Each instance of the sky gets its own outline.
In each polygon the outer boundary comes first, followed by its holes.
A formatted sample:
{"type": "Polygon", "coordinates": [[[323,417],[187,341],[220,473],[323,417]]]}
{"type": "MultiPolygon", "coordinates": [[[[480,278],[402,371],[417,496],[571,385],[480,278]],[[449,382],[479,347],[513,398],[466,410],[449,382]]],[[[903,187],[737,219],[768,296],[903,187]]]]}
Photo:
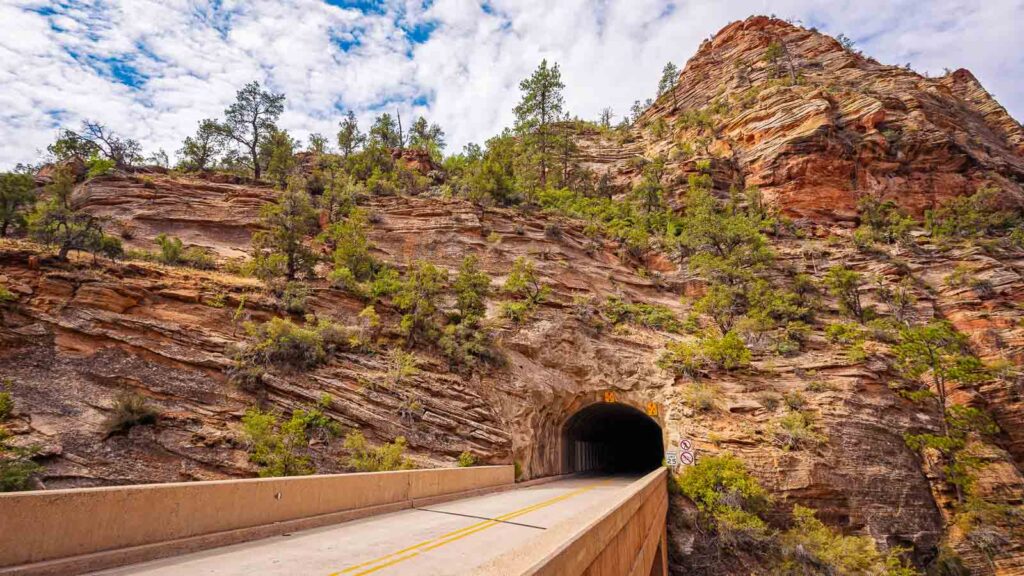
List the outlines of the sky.
{"type": "Polygon", "coordinates": [[[727,24],[754,14],[773,14],[831,34],[845,33],[867,54],[884,63],[909,64],[920,73],[942,74],[943,69],[968,68],[1016,119],[1024,118],[1024,0],[441,0],[425,1],[403,0],[102,0],[62,1],[0,0],[0,161],[0,170],[39,160],[60,127],[76,128],[83,119],[98,120],[122,135],[138,139],[148,154],[162,148],[173,160],[183,138],[194,132],[201,118],[220,118],[239,88],[253,79],[288,98],[279,125],[303,141],[312,131],[334,136],[342,114],[353,109],[365,130],[377,113],[399,111],[406,126],[419,114],[444,127],[451,153],[469,142],[481,142],[512,123],[512,110],[519,98],[518,84],[545,58],[561,65],[567,110],[582,118],[596,119],[604,106],[624,114],[633,101],[653,97],[661,69],[668,60],[682,66],[700,44],[727,24]]]}

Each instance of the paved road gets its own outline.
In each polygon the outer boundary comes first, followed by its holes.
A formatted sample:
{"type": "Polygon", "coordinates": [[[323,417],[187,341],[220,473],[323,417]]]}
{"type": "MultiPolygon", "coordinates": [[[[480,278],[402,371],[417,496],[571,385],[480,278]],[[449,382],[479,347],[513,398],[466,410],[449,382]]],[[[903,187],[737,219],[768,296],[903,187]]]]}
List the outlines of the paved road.
{"type": "Polygon", "coordinates": [[[197,553],[96,573],[104,575],[193,576],[271,576],[280,575],[345,576],[444,575],[461,574],[507,551],[523,544],[538,533],[612,497],[637,478],[629,477],[574,478],[511,491],[450,502],[425,508],[408,510],[197,553]]]}

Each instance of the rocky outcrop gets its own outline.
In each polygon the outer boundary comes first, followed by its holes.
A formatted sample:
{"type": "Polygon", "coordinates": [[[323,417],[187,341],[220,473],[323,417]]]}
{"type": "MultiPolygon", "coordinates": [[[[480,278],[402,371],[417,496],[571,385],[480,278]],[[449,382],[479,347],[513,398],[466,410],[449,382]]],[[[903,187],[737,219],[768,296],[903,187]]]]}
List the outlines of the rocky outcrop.
{"type": "MultiPolygon", "coordinates": [[[[791,216],[840,221],[855,219],[857,200],[866,193],[897,201],[917,217],[954,196],[969,193],[986,184],[999,187],[1012,203],[1023,205],[1024,156],[1020,153],[1024,131],[965,69],[940,78],[928,78],[901,67],[882,64],[845,48],[829,36],[768,17],[753,17],[727,26],[705,43],[689,61],[673,89],[660,96],[633,126],[627,146],[617,146],[602,135],[584,136],[582,157],[594,174],[609,172],[620,180],[635,181],[639,172],[629,170],[628,157],[667,155],[671,174],[695,173],[694,158],[728,165],[733,173],[727,181],[716,180],[720,188],[757,186],[791,216]],[[780,50],[775,61],[767,57],[773,44],[780,50]]],[[[685,178],[672,179],[674,190],[683,190],[685,178]]]]}

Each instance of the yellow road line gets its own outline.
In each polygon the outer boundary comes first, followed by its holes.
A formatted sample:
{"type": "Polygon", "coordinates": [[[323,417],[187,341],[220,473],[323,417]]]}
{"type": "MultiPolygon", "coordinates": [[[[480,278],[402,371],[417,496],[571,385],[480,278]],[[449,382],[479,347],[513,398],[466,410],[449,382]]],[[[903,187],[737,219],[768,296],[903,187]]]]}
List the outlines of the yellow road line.
{"type": "MultiPolygon", "coordinates": [[[[555,503],[592,488],[592,486],[552,498],[489,520],[485,520],[463,528],[421,542],[376,559],[352,566],[330,576],[338,576],[372,564],[385,560],[448,538],[456,537],[464,533],[477,529],[501,523],[500,521],[509,519],[555,503]]],[[[412,553],[409,557],[416,555],[412,553]]]]}
{"type": "Polygon", "coordinates": [[[492,519],[483,521],[421,542],[375,559],[351,566],[329,576],[338,576],[351,573],[355,571],[373,565],[375,566],[351,575],[358,576],[372,573],[401,562],[418,555],[423,552],[437,548],[502,523],[503,521],[512,519],[560,502],[598,487],[605,482],[599,482],[505,514],[492,519]]]}

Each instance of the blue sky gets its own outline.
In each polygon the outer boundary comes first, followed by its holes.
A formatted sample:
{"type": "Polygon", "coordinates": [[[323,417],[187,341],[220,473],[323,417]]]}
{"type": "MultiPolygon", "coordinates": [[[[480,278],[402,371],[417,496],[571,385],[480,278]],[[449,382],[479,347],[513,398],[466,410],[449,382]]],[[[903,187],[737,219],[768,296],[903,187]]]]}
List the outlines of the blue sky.
{"type": "Polygon", "coordinates": [[[728,23],[757,12],[791,18],[833,34],[846,33],[868,54],[886,63],[910,63],[917,71],[940,74],[944,68],[969,68],[1016,118],[1024,117],[1024,38],[1019,28],[1024,19],[1024,0],[831,0],[558,0],[438,0],[427,2],[408,0],[69,0],[58,1],[0,0],[0,20],[6,24],[0,43],[0,168],[35,161],[61,125],[76,126],[82,118],[98,119],[119,132],[139,139],[149,153],[162,147],[171,156],[203,117],[219,117],[239,87],[254,78],[289,97],[281,124],[303,139],[312,131],[333,135],[340,115],[352,108],[366,127],[377,112],[401,110],[403,119],[422,114],[444,126],[453,147],[487,138],[509,123],[518,95],[517,84],[545,57],[561,64],[569,111],[584,118],[595,118],[606,105],[624,113],[634,100],[652,96],[661,67],[670,59],[682,66],[702,41],[728,23]]]}

